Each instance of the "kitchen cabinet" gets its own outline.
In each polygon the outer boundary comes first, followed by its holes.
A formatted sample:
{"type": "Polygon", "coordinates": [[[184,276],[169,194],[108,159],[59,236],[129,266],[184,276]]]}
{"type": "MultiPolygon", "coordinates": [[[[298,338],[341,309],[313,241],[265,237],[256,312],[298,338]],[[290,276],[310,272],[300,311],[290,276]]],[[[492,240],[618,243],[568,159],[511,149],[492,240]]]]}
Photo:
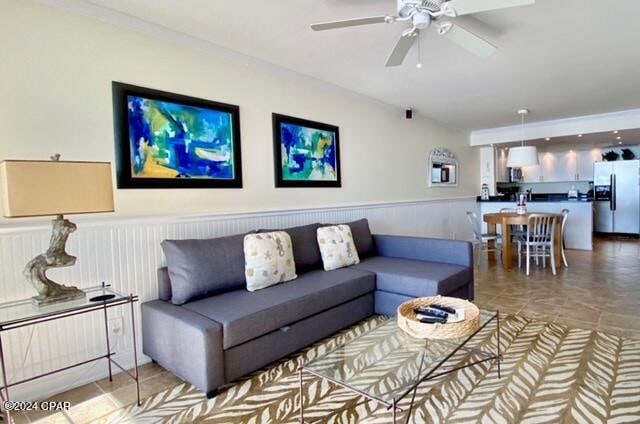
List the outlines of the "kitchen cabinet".
{"type": "Polygon", "coordinates": [[[600,157],[600,151],[597,149],[586,151],[577,151],[571,150],[567,152],[539,152],[539,165],[522,168],[524,183],[555,182],[586,181],[593,181],[593,165],[600,157]]]}
{"type": "Polygon", "coordinates": [[[533,183],[542,182],[543,178],[542,173],[542,154],[538,153],[540,165],[524,167],[522,169],[523,178],[523,182],[528,183],[533,183]]]}
{"type": "Polygon", "coordinates": [[[593,149],[586,151],[578,151],[577,170],[576,169],[577,176],[577,180],[582,181],[593,181],[594,177],[594,163],[601,160],[601,149],[593,149]]]}
{"type": "Polygon", "coordinates": [[[496,155],[493,147],[484,147],[480,149],[480,159],[481,165],[480,169],[481,173],[481,185],[486,184],[489,188],[489,194],[493,196],[496,192],[496,155]]]}
{"type": "Polygon", "coordinates": [[[504,148],[500,148],[495,151],[496,176],[496,182],[509,182],[509,174],[507,166],[508,154],[508,149],[504,148]]]}
{"type": "Polygon", "coordinates": [[[578,160],[579,156],[577,151],[571,150],[567,152],[560,152],[556,154],[557,160],[556,172],[554,176],[554,181],[560,181],[558,182],[569,181],[578,181],[578,160]]]}

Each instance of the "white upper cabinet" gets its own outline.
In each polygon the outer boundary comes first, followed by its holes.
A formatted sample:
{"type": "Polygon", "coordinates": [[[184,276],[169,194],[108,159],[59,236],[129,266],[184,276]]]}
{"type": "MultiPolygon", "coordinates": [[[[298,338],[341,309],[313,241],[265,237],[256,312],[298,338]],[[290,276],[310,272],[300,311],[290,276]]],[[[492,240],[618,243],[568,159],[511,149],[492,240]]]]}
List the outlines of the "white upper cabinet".
{"type": "Polygon", "coordinates": [[[509,175],[507,166],[508,154],[508,149],[503,148],[495,149],[496,177],[496,182],[509,182],[509,175]]]}
{"type": "Polygon", "coordinates": [[[531,183],[542,182],[542,154],[539,153],[539,159],[540,165],[523,167],[522,170],[523,178],[523,182],[527,183],[531,183]]]}
{"type": "Polygon", "coordinates": [[[551,182],[588,181],[593,181],[593,166],[596,161],[600,159],[600,151],[597,149],[586,151],[576,151],[572,150],[565,152],[539,152],[539,165],[522,168],[524,183],[551,182]]]}
{"type": "Polygon", "coordinates": [[[552,181],[564,182],[567,181],[577,181],[578,157],[578,153],[573,150],[566,152],[559,152],[555,154],[556,158],[556,164],[554,177],[552,181]]]}
{"type": "Polygon", "coordinates": [[[579,151],[578,154],[577,180],[582,181],[593,181],[594,177],[594,166],[595,162],[600,161],[602,153],[600,149],[594,149],[586,151],[579,151]]]}
{"type": "MultiPolygon", "coordinates": [[[[528,183],[551,182],[593,181],[593,166],[595,162],[601,160],[601,152],[598,148],[590,150],[574,150],[555,152],[538,151],[539,165],[522,168],[523,182],[528,183]]],[[[496,182],[509,182],[509,173],[506,165],[508,157],[508,149],[498,148],[495,152],[495,174],[496,182]]],[[[490,156],[486,154],[481,156],[481,176],[486,179],[491,173],[490,156]]]]}

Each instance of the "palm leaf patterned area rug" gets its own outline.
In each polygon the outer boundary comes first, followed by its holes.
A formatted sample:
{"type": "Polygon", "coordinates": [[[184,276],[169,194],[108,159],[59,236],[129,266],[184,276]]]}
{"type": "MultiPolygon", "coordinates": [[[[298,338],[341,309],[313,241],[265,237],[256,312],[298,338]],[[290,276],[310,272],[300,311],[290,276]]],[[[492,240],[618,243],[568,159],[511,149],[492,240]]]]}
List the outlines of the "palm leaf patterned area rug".
{"type": "MultiPolygon", "coordinates": [[[[558,324],[528,319],[521,316],[507,316],[501,322],[501,344],[504,354],[501,379],[493,361],[462,369],[419,385],[409,422],[418,423],[640,423],[640,340],[626,339],[600,332],[568,328],[558,324]]],[[[197,389],[185,383],[146,399],[141,407],[128,406],[105,418],[104,422],[237,423],[257,424],[270,423],[297,423],[299,419],[298,366],[384,323],[385,318],[373,317],[347,329],[240,381],[209,401],[197,389]]],[[[390,423],[392,418],[384,406],[365,399],[305,372],[304,377],[305,421],[325,423],[390,423]]],[[[490,324],[472,340],[471,346],[494,350],[497,342],[495,326],[490,324]]],[[[451,364],[463,364],[470,355],[461,353],[451,359],[451,364]]],[[[398,405],[407,412],[411,395],[398,405]]],[[[378,375],[375,382],[384,381],[385,375],[378,375]]]]}

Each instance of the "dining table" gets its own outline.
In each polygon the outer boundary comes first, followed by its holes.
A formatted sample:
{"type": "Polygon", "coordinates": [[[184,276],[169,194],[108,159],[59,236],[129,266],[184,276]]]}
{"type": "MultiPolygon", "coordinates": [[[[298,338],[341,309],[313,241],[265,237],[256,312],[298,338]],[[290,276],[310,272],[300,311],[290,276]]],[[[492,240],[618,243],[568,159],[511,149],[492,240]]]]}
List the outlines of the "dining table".
{"type": "MultiPolygon", "coordinates": [[[[519,214],[511,212],[502,213],[490,213],[483,215],[483,221],[487,224],[488,234],[497,234],[497,225],[501,225],[502,235],[502,256],[503,268],[508,271],[511,267],[512,263],[511,226],[527,226],[529,216],[536,213],[531,213],[519,214]]],[[[550,215],[555,217],[556,225],[554,241],[554,248],[556,267],[561,267],[563,263],[562,258],[562,224],[563,214],[549,214],[545,213],[545,215],[550,215]]],[[[495,249],[495,241],[490,241],[490,248],[495,249]]]]}

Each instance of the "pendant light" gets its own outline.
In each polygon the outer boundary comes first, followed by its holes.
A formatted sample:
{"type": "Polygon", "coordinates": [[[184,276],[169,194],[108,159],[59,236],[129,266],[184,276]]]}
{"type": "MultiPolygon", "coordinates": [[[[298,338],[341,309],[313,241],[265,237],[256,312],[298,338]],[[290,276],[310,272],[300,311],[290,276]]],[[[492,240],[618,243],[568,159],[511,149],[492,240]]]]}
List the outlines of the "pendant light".
{"type": "Polygon", "coordinates": [[[519,168],[529,166],[534,166],[539,165],[537,148],[534,146],[524,146],[524,122],[525,116],[529,113],[529,109],[521,109],[517,112],[521,117],[521,127],[522,129],[521,146],[510,148],[508,154],[507,167],[514,168],[519,168]]]}

